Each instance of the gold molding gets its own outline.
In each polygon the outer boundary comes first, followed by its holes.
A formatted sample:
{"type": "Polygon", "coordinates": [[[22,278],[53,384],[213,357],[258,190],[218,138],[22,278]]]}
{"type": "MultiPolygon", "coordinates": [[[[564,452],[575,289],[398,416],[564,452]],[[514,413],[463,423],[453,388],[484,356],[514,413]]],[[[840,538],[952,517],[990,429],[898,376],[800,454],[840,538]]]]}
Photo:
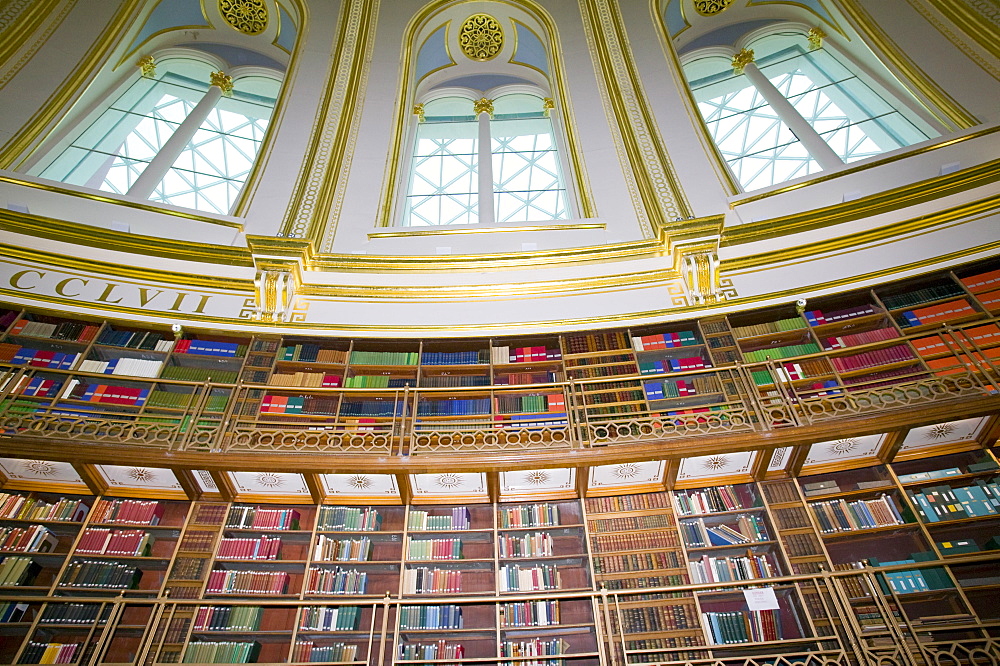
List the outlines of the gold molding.
{"type": "Polygon", "coordinates": [[[767,219],[728,228],[723,232],[721,246],[726,247],[823,228],[912,206],[1000,181],[1000,158],[992,161],[952,173],[909,184],[850,201],[811,210],[807,212],[767,219]]]}
{"type": "Polygon", "coordinates": [[[0,88],[4,87],[24,66],[44,44],[69,13],[77,5],[77,0],[69,0],[62,2],[55,0],[29,2],[28,10],[20,14],[10,23],[5,31],[5,40],[0,47],[0,67],[6,68],[0,80],[0,88]],[[48,24],[41,34],[36,34],[47,20],[48,24]],[[14,63],[9,62],[20,52],[22,56],[14,63]],[[25,50],[25,45],[34,37],[33,43],[25,50]]]}
{"type": "Polygon", "coordinates": [[[652,227],[651,231],[664,224],[665,220],[690,217],[692,213],[652,115],[631,54],[620,11],[616,3],[609,0],[579,0],[581,12],[585,17],[584,27],[593,46],[591,54],[607,88],[609,100],[629,164],[625,166],[634,173],[641,201],[652,227]]]}
{"type": "MultiPolygon", "coordinates": [[[[23,180],[6,175],[0,174],[0,183],[4,183],[36,189],[69,197],[76,197],[113,205],[126,207],[148,212],[231,228],[242,231],[244,225],[239,222],[208,217],[201,213],[194,211],[188,212],[154,204],[123,200],[114,198],[108,194],[97,190],[87,191],[82,191],[66,188],[54,182],[38,182],[23,180]]],[[[2,212],[7,215],[7,210],[2,212]]]]}
{"type": "Polygon", "coordinates": [[[383,238],[443,235],[458,235],[504,233],[538,231],[557,231],[591,229],[606,229],[606,223],[578,223],[559,225],[561,224],[500,227],[486,227],[482,228],[472,227],[457,229],[451,229],[447,226],[425,228],[421,227],[415,227],[399,228],[398,230],[381,232],[369,232],[368,239],[383,238]]]}
{"type": "Polygon", "coordinates": [[[76,68],[65,78],[60,86],[43,102],[29,120],[0,151],[0,168],[7,169],[18,168],[28,156],[26,151],[34,144],[49,130],[51,125],[69,105],[70,101],[76,99],[81,93],[85,82],[92,78],[96,73],[98,64],[107,60],[124,33],[131,28],[142,0],[125,0],[100,37],[85,54],[76,68]]]}
{"type": "Polygon", "coordinates": [[[730,209],[734,209],[738,206],[772,197],[840,177],[879,167],[912,157],[967,141],[977,139],[1000,131],[1000,126],[993,126],[960,136],[946,138],[938,142],[888,157],[866,160],[863,163],[837,170],[833,172],[820,173],[817,177],[796,183],[782,186],[762,193],[749,195],[732,200],[729,204],[730,209]]]}
{"type": "Polygon", "coordinates": [[[934,106],[927,108],[933,115],[946,124],[962,129],[968,128],[978,124],[979,120],[964,108],[919,67],[889,36],[878,24],[858,0],[840,0],[839,6],[858,32],[870,42],[886,60],[902,73],[919,93],[934,106]]]}
{"type": "MultiPolygon", "coordinates": [[[[930,4],[948,20],[976,42],[983,49],[995,58],[1000,60],[1000,29],[996,24],[984,19],[981,14],[971,9],[966,2],[959,0],[928,0],[930,4]]],[[[912,0],[911,4],[920,9],[912,0]]]]}
{"type": "Polygon", "coordinates": [[[470,16],[463,22],[458,31],[458,43],[461,51],[468,59],[480,62],[488,61],[497,57],[503,50],[505,43],[502,25],[495,17],[484,13],[477,13],[470,16]]]}
{"type": "Polygon", "coordinates": [[[253,266],[252,255],[246,248],[199,243],[119,232],[84,224],[6,210],[1,210],[0,215],[0,229],[6,232],[53,240],[63,243],[149,256],[187,261],[238,266],[253,266]]]}
{"type": "Polygon", "coordinates": [[[1000,207],[1000,194],[998,194],[933,213],[895,222],[875,228],[844,236],[768,252],[755,253],[749,256],[727,260],[724,265],[724,270],[729,274],[781,263],[794,262],[807,258],[844,250],[850,247],[891,240],[908,234],[931,229],[975,216],[986,215],[1000,207]]]}

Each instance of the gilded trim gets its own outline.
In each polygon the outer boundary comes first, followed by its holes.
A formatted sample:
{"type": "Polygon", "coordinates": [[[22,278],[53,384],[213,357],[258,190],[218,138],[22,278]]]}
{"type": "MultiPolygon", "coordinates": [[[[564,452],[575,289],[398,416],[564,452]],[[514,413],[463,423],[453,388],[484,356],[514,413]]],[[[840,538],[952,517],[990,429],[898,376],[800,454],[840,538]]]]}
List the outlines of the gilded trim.
{"type": "Polygon", "coordinates": [[[328,74],[307,154],[302,162],[295,190],[288,206],[288,213],[282,225],[282,236],[312,239],[321,249],[323,237],[336,231],[336,219],[329,216],[336,200],[343,197],[342,187],[347,175],[343,165],[350,159],[349,150],[352,138],[360,121],[360,114],[354,113],[362,100],[370,59],[365,58],[373,46],[375,20],[380,0],[360,0],[356,2],[342,2],[335,51],[331,61],[337,65],[328,74]]]}
{"type": "Polygon", "coordinates": [[[938,142],[888,157],[864,161],[856,166],[851,166],[831,172],[823,173],[814,178],[783,186],[761,193],[738,198],[730,202],[729,206],[731,210],[741,205],[761,200],[830,180],[846,175],[852,174],[889,164],[918,155],[954,145],[969,140],[977,139],[1000,131],[1000,125],[955,137],[950,137],[938,142]]]}
{"type": "MultiPolygon", "coordinates": [[[[842,35],[846,36],[845,31],[836,23],[821,15],[816,13],[811,7],[803,3],[792,0],[766,0],[763,2],[752,0],[748,0],[747,6],[761,6],[779,4],[792,6],[800,8],[812,14],[842,35]]],[[[832,18],[834,12],[829,12],[829,8],[826,8],[832,18]]],[[[820,5],[824,4],[821,0],[820,5]]]]}
{"type": "Polygon", "coordinates": [[[0,168],[5,169],[15,168],[15,162],[19,166],[28,157],[27,150],[50,130],[51,124],[60,117],[71,101],[79,96],[86,82],[92,78],[96,72],[99,63],[106,61],[125,32],[130,29],[134,21],[142,0],[125,0],[100,37],[90,48],[73,71],[39,108],[29,121],[12,138],[0,152],[0,168]]]}
{"type": "Polygon", "coordinates": [[[0,90],[4,87],[24,66],[46,42],[55,30],[60,26],[67,15],[77,5],[77,0],[69,0],[62,2],[55,0],[49,0],[42,2],[32,2],[26,12],[20,15],[4,30],[5,38],[0,44],[0,66],[7,68],[0,77],[0,90]],[[15,63],[8,62],[23,49],[21,56],[15,63]],[[40,34],[35,35],[42,25],[46,26],[40,34]],[[33,37],[34,39],[26,49],[25,46],[33,37]]]}
{"type": "Polygon", "coordinates": [[[912,206],[1000,181],[1000,159],[992,161],[953,173],[909,184],[852,201],[816,209],[810,211],[727,228],[723,234],[720,246],[726,247],[823,228],[912,206]]]}
{"type": "Polygon", "coordinates": [[[3,231],[83,246],[128,253],[187,261],[238,266],[253,266],[252,256],[246,248],[205,244],[132,234],[127,234],[78,223],[4,210],[0,212],[0,227],[3,231]]]}
{"type": "Polygon", "coordinates": [[[972,127],[979,123],[978,119],[965,109],[919,67],[881,28],[857,0],[839,0],[839,6],[861,35],[866,37],[885,59],[906,76],[911,83],[934,107],[927,109],[941,121],[961,129],[972,127]]]}
{"type": "MultiPolygon", "coordinates": [[[[33,249],[28,249],[6,244],[0,244],[5,257],[31,262],[32,265],[43,264],[66,271],[76,271],[89,274],[104,274],[118,280],[134,280],[144,284],[152,282],[175,286],[182,286],[188,289],[195,287],[204,289],[253,292],[253,279],[244,280],[191,274],[192,273],[153,269],[143,266],[138,267],[71,256],[33,249]]],[[[23,298],[26,292],[3,289],[9,293],[14,293],[23,298]]],[[[79,307],[81,302],[72,300],[67,302],[79,307]]],[[[136,313],[150,314],[145,311],[135,310],[136,313]]],[[[93,307],[99,307],[94,303],[87,303],[93,307]]]]}
{"type": "Polygon", "coordinates": [[[928,230],[974,216],[983,216],[995,212],[1000,204],[1000,194],[998,194],[934,213],[896,222],[850,235],[807,244],[728,260],[724,264],[723,269],[727,274],[796,261],[867,244],[886,241],[916,232],[928,230]]]}
{"type": "Polygon", "coordinates": [[[632,59],[618,6],[609,0],[579,0],[581,12],[586,18],[584,23],[595,64],[603,76],[615,120],[618,125],[630,168],[634,172],[639,194],[651,227],[643,231],[650,233],[670,219],[685,218],[692,214],[653,118],[632,59]]]}
{"type": "MultiPolygon", "coordinates": [[[[447,5],[460,3],[467,0],[436,0],[426,6],[412,18],[403,35],[401,56],[401,77],[398,88],[402,92],[397,104],[396,118],[390,141],[390,152],[383,181],[382,195],[375,227],[392,227],[398,192],[405,185],[400,182],[400,172],[406,160],[403,156],[406,132],[416,87],[412,80],[414,76],[412,59],[416,56],[409,46],[421,26],[428,22],[429,18],[443,10],[447,5]]],[[[562,119],[561,129],[566,141],[569,162],[576,187],[575,192],[580,208],[580,217],[587,218],[596,217],[597,213],[592,197],[573,115],[573,108],[558,46],[560,42],[557,28],[549,15],[533,0],[494,0],[532,14],[547,31],[548,43],[547,51],[552,71],[549,76],[553,94],[559,102],[562,119]]]]}
{"type": "Polygon", "coordinates": [[[158,206],[152,203],[145,203],[116,199],[98,190],[86,191],[80,191],[63,187],[53,183],[42,183],[23,180],[0,174],[0,183],[4,183],[41,190],[69,197],[77,197],[108,204],[130,208],[153,213],[227,227],[242,231],[244,225],[239,222],[208,217],[196,212],[191,212],[158,206]]]}
{"type": "MultiPolygon", "coordinates": [[[[701,143],[705,153],[714,157],[712,163],[719,182],[728,196],[734,196],[743,192],[726,163],[708,129],[700,112],[681,65],[661,14],[657,13],[657,4],[659,0],[650,0],[650,10],[653,17],[653,23],[657,32],[666,62],[671,68],[674,87],[683,99],[685,112],[701,143]]],[[[681,4],[682,13],[685,5],[681,4]]]]}
{"type": "Polygon", "coordinates": [[[592,224],[538,225],[511,227],[497,227],[450,229],[446,226],[426,228],[401,228],[397,231],[373,232],[368,234],[368,239],[381,238],[446,235],[461,235],[503,233],[538,231],[556,231],[590,229],[606,229],[606,223],[593,223],[592,224]]]}
{"type": "Polygon", "coordinates": [[[940,32],[953,45],[981,68],[996,79],[1000,80],[1000,70],[995,62],[1000,58],[1000,30],[994,25],[963,3],[957,3],[952,0],[931,0],[931,3],[940,15],[930,10],[925,2],[917,2],[908,0],[909,4],[940,32]],[[942,14],[951,25],[959,28],[962,36],[956,35],[940,18],[942,14]],[[982,53],[969,42],[969,38],[992,58],[984,57],[982,53]]]}

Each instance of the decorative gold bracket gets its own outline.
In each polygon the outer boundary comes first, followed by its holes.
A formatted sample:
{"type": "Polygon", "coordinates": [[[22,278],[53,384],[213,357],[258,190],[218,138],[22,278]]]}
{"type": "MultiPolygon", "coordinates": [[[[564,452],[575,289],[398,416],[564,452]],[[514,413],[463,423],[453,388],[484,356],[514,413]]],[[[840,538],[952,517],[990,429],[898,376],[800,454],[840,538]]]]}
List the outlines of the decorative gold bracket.
{"type": "Polygon", "coordinates": [[[258,321],[275,323],[288,321],[296,304],[297,291],[302,285],[304,272],[308,269],[314,254],[312,242],[307,240],[247,235],[247,242],[251,250],[257,272],[254,280],[255,290],[255,304],[253,318],[258,321]]]}
{"type": "Polygon", "coordinates": [[[720,275],[720,263],[718,252],[724,221],[724,215],[717,215],[685,220],[675,220],[673,224],[659,230],[659,235],[668,247],[673,257],[674,269],[682,277],[689,303],[699,305],[710,305],[726,299],[729,295],[735,295],[731,288],[727,289],[720,275]]]}

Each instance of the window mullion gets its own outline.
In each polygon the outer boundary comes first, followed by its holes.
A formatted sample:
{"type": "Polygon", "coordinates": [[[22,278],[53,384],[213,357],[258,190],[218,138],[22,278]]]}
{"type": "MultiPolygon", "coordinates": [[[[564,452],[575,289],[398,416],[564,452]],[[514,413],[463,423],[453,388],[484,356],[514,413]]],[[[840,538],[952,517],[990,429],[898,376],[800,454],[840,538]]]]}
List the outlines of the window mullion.
{"type": "Polygon", "coordinates": [[[844,162],[783,95],[757,67],[752,61],[744,64],[743,73],[782,121],[785,123],[823,170],[835,169],[843,166],[844,162]]]}
{"type": "Polygon", "coordinates": [[[478,124],[478,198],[479,224],[493,224],[495,220],[493,182],[492,140],[490,123],[491,117],[489,111],[483,111],[478,114],[477,120],[478,124]]]}

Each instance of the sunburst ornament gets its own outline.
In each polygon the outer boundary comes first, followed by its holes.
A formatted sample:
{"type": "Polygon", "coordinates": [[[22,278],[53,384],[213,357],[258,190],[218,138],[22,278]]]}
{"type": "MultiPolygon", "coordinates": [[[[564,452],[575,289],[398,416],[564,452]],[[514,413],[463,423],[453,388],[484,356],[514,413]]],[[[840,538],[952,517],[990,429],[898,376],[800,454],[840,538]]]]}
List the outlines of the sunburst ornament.
{"type": "Polygon", "coordinates": [[[136,482],[145,483],[149,483],[153,481],[155,477],[155,473],[146,468],[134,467],[129,470],[127,474],[130,479],[136,482]]]}
{"type": "Polygon", "coordinates": [[[360,474],[356,474],[351,476],[347,483],[349,487],[359,490],[365,490],[369,488],[373,485],[373,481],[366,475],[360,474]]]}
{"type": "Polygon", "coordinates": [[[725,456],[719,455],[712,456],[709,456],[703,463],[704,468],[711,471],[720,471],[728,465],[729,461],[725,456]]]}
{"type": "Polygon", "coordinates": [[[937,440],[944,439],[953,434],[958,428],[952,423],[942,423],[934,426],[929,429],[926,434],[926,437],[931,440],[937,440]]]}
{"type": "Polygon", "coordinates": [[[622,463],[624,464],[617,465],[614,470],[614,474],[621,479],[631,479],[635,477],[639,474],[640,470],[639,466],[634,463],[622,463]]]}
{"type": "Polygon", "coordinates": [[[527,473],[525,476],[525,480],[528,484],[535,485],[542,485],[548,482],[550,479],[549,473],[543,470],[538,470],[527,473]]]}
{"type": "Polygon", "coordinates": [[[256,482],[261,486],[267,488],[276,488],[281,486],[283,482],[282,478],[278,474],[274,473],[261,472],[256,475],[256,482]]]}
{"type": "Polygon", "coordinates": [[[856,438],[846,438],[837,441],[830,445],[829,448],[831,452],[837,455],[845,455],[850,453],[858,446],[859,442],[856,438]]]}
{"type": "Polygon", "coordinates": [[[38,460],[28,460],[23,463],[24,472],[45,477],[52,476],[57,472],[54,466],[51,462],[38,460]]]}
{"type": "Polygon", "coordinates": [[[440,474],[435,480],[436,484],[441,488],[452,489],[462,485],[462,479],[457,474],[449,473],[444,474],[440,474]]]}

